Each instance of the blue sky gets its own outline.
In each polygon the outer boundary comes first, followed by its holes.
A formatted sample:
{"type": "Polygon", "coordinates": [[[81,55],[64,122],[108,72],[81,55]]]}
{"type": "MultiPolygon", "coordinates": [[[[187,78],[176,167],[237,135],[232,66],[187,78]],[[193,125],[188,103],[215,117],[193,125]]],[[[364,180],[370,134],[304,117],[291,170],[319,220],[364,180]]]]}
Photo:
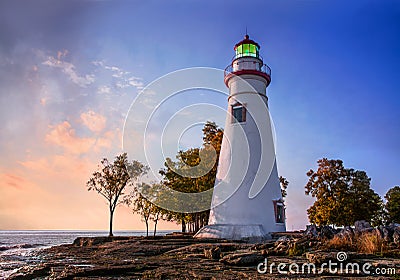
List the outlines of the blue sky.
{"type": "MultiPolygon", "coordinates": [[[[145,85],[170,72],[184,68],[203,66],[224,69],[232,60],[234,44],[241,40],[247,27],[249,35],[261,45],[261,55],[272,70],[272,82],[268,88],[269,104],[277,135],[277,156],[279,173],[290,181],[287,201],[288,229],[302,228],[307,222],[305,211],[313,201],[304,195],[305,173],[322,157],[342,159],[346,167],[365,170],[372,179],[371,186],[382,196],[391,187],[399,185],[400,101],[400,3],[396,1],[229,1],[0,1],[0,115],[3,122],[0,137],[0,195],[0,229],[51,228],[107,228],[106,207],[99,197],[86,191],[85,182],[102,157],[112,157],[121,150],[121,133],[124,119],[130,104],[145,85]]],[[[117,214],[116,227],[121,229],[141,227],[140,219],[121,206],[117,214]]],[[[211,101],[225,107],[221,96],[211,101]]]]}

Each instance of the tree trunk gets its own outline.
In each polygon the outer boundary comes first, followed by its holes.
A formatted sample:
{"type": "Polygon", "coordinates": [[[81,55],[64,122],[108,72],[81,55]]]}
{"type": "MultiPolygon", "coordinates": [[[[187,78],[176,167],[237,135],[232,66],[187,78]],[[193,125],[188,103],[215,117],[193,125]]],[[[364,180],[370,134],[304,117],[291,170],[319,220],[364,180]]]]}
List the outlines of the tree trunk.
{"type": "Polygon", "coordinates": [[[113,235],[113,217],[114,211],[110,209],[110,214],[109,229],[109,237],[112,237],[113,235]]]}
{"type": "Polygon", "coordinates": [[[155,218],[154,221],[154,231],[153,235],[155,238],[156,234],[157,226],[159,215],[159,213],[157,213],[155,218]]]}
{"type": "Polygon", "coordinates": [[[186,231],[186,225],[183,217],[182,220],[182,232],[185,233],[186,231]]]}
{"type": "Polygon", "coordinates": [[[194,232],[197,232],[200,228],[200,224],[199,222],[200,218],[201,218],[199,213],[196,213],[195,220],[195,227],[194,232]]]}
{"type": "Polygon", "coordinates": [[[146,237],[150,236],[149,235],[149,228],[148,219],[145,219],[146,229],[146,237]]]}
{"type": "Polygon", "coordinates": [[[154,231],[153,236],[155,237],[156,236],[157,224],[158,221],[156,219],[154,222],[154,231]]]}

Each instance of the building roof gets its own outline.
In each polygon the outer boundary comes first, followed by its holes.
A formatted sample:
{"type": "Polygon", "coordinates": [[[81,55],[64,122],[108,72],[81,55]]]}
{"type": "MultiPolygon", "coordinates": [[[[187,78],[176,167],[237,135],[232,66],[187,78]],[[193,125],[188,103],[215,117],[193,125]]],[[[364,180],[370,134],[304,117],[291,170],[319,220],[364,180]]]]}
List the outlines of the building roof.
{"type": "Polygon", "coordinates": [[[250,39],[249,40],[249,36],[250,35],[246,34],[243,40],[239,42],[235,45],[234,50],[236,50],[236,49],[239,45],[246,44],[253,44],[257,46],[259,48],[260,48],[259,44],[256,42],[250,39]]]}

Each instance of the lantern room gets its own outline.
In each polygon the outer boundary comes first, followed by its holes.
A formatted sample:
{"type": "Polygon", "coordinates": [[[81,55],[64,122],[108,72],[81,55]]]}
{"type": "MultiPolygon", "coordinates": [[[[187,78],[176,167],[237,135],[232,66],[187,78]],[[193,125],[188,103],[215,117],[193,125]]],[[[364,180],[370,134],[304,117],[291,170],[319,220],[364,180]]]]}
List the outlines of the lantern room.
{"type": "Polygon", "coordinates": [[[246,34],[244,39],[236,44],[234,47],[235,54],[230,65],[225,68],[224,77],[225,84],[229,87],[228,84],[232,77],[236,76],[245,75],[255,75],[264,78],[266,81],[267,87],[271,81],[271,69],[267,65],[263,63],[263,60],[259,53],[260,47],[258,43],[250,39],[248,35],[246,34]]]}
{"type": "Polygon", "coordinates": [[[259,58],[259,52],[260,46],[255,41],[251,40],[247,34],[246,33],[245,38],[245,39],[236,44],[234,48],[235,52],[235,59],[242,57],[254,57],[259,58]]]}

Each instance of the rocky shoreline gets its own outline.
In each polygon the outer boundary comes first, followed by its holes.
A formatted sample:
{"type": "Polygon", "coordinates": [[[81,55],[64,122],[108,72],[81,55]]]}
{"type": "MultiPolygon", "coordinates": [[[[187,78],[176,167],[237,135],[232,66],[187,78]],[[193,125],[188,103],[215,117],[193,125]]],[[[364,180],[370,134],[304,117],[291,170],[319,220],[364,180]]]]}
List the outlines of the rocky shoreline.
{"type": "Polygon", "coordinates": [[[314,228],[305,233],[284,233],[275,235],[273,239],[258,243],[234,242],[226,240],[206,239],[196,239],[187,234],[173,234],[156,238],[136,237],[107,237],[77,238],[73,244],[57,246],[41,250],[36,257],[42,261],[34,265],[26,266],[9,277],[14,280],[23,279],[321,279],[400,279],[400,249],[389,250],[386,255],[372,254],[362,254],[355,252],[345,252],[346,258],[339,261],[339,250],[325,248],[326,237],[318,236],[318,230],[314,228]],[[344,266],[349,263],[361,266],[366,263],[370,264],[370,270],[374,275],[362,272],[352,273],[345,271],[333,273],[326,268],[319,269],[322,263],[335,262],[344,266]],[[301,265],[311,263],[316,264],[316,273],[307,271],[307,266],[303,272],[301,265]],[[393,272],[397,274],[376,274],[377,268],[385,269],[386,272],[393,272]],[[281,270],[287,273],[280,273],[277,268],[278,263],[288,264],[281,270]],[[291,274],[288,268],[292,263],[291,274]],[[272,263],[276,264],[271,268],[272,263]]]}

